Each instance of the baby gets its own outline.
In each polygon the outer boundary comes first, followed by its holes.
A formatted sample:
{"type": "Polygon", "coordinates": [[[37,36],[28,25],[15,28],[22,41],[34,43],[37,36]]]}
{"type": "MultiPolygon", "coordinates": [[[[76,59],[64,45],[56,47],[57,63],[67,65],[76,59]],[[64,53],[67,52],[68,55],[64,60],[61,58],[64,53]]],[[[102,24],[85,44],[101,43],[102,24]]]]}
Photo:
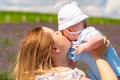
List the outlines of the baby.
{"type": "MultiPolygon", "coordinates": [[[[94,59],[93,58],[90,53],[92,51],[101,46],[104,40],[103,39],[103,33],[101,32],[97,29],[93,27],[87,27],[86,20],[89,17],[77,6],[79,5],[75,2],[70,3],[72,4],[67,4],[60,9],[58,13],[58,30],[60,30],[63,34],[65,36],[71,41],[72,41],[73,45],[68,54],[68,57],[74,61],[75,62],[79,60],[81,60],[86,63],[89,67],[89,70],[87,72],[88,76],[93,80],[101,80],[97,66],[94,59]]],[[[115,50],[112,46],[113,45],[110,45],[105,55],[105,58],[108,62],[118,77],[120,77],[120,59],[115,50]]]]}

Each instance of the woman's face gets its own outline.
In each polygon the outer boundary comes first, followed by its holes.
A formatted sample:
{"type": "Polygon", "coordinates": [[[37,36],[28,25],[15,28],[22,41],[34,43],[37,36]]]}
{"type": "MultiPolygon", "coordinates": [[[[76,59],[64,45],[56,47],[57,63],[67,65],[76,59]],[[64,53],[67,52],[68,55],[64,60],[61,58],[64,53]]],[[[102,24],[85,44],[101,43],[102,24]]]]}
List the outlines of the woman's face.
{"type": "Polygon", "coordinates": [[[52,36],[55,42],[55,46],[62,51],[67,53],[71,46],[71,44],[69,40],[64,36],[62,34],[60,31],[54,31],[51,29],[46,27],[42,28],[45,30],[43,31],[49,32],[52,36]]]}

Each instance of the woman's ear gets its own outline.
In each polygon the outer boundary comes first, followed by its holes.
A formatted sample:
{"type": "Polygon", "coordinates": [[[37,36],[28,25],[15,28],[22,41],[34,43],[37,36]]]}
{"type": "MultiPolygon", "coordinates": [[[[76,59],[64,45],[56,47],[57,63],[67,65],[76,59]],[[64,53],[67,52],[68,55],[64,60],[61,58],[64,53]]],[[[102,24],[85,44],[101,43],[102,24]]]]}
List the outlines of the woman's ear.
{"type": "Polygon", "coordinates": [[[54,45],[53,44],[52,53],[59,53],[61,51],[54,45]]]}

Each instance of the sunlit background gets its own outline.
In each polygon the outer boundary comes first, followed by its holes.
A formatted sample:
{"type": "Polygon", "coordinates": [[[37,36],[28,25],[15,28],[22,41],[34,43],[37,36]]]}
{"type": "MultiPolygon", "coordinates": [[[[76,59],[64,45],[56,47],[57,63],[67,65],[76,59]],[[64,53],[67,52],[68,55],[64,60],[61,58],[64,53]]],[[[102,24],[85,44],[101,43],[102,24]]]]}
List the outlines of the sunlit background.
{"type": "MultiPolygon", "coordinates": [[[[78,2],[79,6],[86,14],[90,16],[88,19],[88,25],[97,27],[99,30],[103,32],[105,36],[109,39],[111,43],[115,48],[119,55],[120,57],[120,0],[0,0],[0,80],[13,80],[15,79],[11,79],[9,76],[12,72],[13,66],[15,61],[15,57],[17,53],[17,50],[19,46],[20,41],[23,37],[26,32],[37,25],[41,25],[45,26],[50,27],[55,30],[57,30],[57,13],[56,6],[58,3],[64,6],[64,4],[74,1],[78,2]]],[[[84,71],[86,71],[86,66],[85,64],[81,64],[77,66],[84,71]]]]}
{"type": "Polygon", "coordinates": [[[86,13],[91,16],[98,16],[107,17],[116,18],[120,18],[120,0],[91,0],[93,1],[89,0],[0,0],[0,10],[5,10],[20,11],[40,12],[51,13],[56,13],[55,6],[58,2],[59,3],[63,4],[68,3],[72,1],[74,1],[78,2],[81,9],[86,13]]]}

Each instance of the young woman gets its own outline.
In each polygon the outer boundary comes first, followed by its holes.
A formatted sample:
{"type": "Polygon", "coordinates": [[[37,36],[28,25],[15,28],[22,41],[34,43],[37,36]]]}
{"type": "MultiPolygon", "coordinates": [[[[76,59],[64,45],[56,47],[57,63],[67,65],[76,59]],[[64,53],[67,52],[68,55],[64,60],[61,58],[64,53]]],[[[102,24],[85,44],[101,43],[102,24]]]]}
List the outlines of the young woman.
{"type": "MultiPolygon", "coordinates": [[[[67,54],[71,46],[71,45],[70,41],[59,32],[56,32],[49,28],[45,27],[37,27],[31,30],[26,34],[21,42],[17,57],[14,71],[15,77],[16,80],[89,80],[89,78],[87,78],[84,72],[76,68],[74,69],[69,68],[69,60],[67,56],[67,54]]],[[[102,52],[103,54],[98,55],[94,53],[98,53],[102,51],[106,51],[107,45],[106,47],[106,43],[103,44],[103,46],[105,47],[99,48],[103,50],[97,50],[92,52],[92,54],[94,57],[96,61],[96,63],[99,69],[102,79],[103,80],[117,80],[117,79],[114,73],[108,63],[104,60],[103,56],[105,52],[102,52]]]]}

